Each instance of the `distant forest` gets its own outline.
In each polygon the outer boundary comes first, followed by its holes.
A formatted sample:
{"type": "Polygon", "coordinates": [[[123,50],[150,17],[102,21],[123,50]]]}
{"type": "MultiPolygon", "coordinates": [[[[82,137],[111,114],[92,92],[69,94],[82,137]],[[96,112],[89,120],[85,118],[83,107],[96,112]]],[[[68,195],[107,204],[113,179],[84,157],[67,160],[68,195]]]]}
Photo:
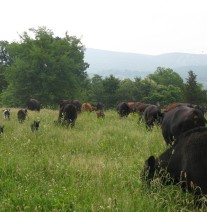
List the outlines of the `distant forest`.
{"type": "Polygon", "coordinates": [[[167,67],[156,67],[155,71],[143,77],[125,78],[121,79],[111,74],[104,76],[97,74],[90,75],[88,72],[90,65],[86,59],[85,54],[85,49],[80,39],[74,36],[70,36],[66,33],[65,38],[55,37],[53,32],[45,27],[40,27],[37,29],[29,29],[30,33],[24,32],[20,37],[20,41],[16,42],[0,41],[0,103],[2,107],[24,107],[29,98],[34,98],[39,100],[43,107],[57,108],[61,99],[78,99],[82,102],[88,102],[93,103],[102,102],[106,108],[115,108],[118,103],[124,101],[128,102],[133,101],[137,102],[139,101],[154,104],[166,105],[173,102],[189,102],[195,104],[207,105],[207,93],[203,86],[197,80],[197,75],[191,70],[188,71],[185,82],[179,74],[172,69],[167,67]]]}

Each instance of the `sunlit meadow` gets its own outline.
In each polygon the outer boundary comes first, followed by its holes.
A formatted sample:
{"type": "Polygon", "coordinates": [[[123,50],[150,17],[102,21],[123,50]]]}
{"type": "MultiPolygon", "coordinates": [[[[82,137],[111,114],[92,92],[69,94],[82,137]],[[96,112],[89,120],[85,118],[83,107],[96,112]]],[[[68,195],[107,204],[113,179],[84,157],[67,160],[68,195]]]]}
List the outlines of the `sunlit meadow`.
{"type": "Polygon", "coordinates": [[[43,109],[39,112],[29,111],[26,121],[22,124],[18,123],[17,116],[18,108],[11,108],[11,120],[3,120],[3,114],[0,118],[0,125],[5,125],[4,133],[0,135],[0,211],[7,211],[123,211],[193,211],[193,195],[185,193],[177,186],[162,186],[156,180],[150,188],[141,180],[140,175],[144,165],[144,161],[151,155],[157,156],[167,148],[162,137],[160,128],[156,127],[151,131],[147,131],[144,123],[138,123],[138,114],[132,114],[126,118],[119,118],[115,111],[105,111],[106,119],[97,119],[95,112],[88,113],[84,112],[78,115],[75,127],[72,129],[59,126],[54,122],[58,116],[58,110],[43,109]],[[33,133],[29,127],[33,120],[40,120],[40,127],[38,131],[33,133]]]}

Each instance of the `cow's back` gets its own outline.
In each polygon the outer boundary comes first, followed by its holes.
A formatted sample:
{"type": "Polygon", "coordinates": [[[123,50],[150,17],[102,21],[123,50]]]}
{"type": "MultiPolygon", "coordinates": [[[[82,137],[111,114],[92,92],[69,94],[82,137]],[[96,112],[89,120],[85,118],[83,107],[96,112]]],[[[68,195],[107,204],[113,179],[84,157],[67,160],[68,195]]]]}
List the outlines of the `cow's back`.
{"type": "Polygon", "coordinates": [[[204,116],[202,112],[198,109],[192,108],[185,106],[180,106],[173,109],[166,113],[163,119],[162,124],[162,133],[165,140],[167,144],[169,144],[173,142],[180,134],[194,128],[201,126],[205,126],[206,121],[204,116]]]}
{"type": "Polygon", "coordinates": [[[118,104],[116,110],[117,108],[117,111],[120,117],[128,116],[130,114],[131,110],[127,103],[126,102],[122,102],[118,104]]]}
{"type": "Polygon", "coordinates": [[[36,111],[34,110],[39,111],[40,111],[40,102],[38,100],[34,99],[29,99],[27,102],[27,107],[29,110],[36,111]]]}
{"type": "Polygon", "coordinates": [[[146,123],[147,127],[151,127],[155,124],[153,123],[156,122],[159,124],[162,122],[162,118],[163,116],[158,106],[154,105],[149,105],[144,111],[143,115],[144,119],[144,120],[146,123]]]}
{"type": "Polygon", "coordinates": [[[166,185],[171,184],[175,184],[179,183],[183,189],[194,192],[195,196],[195,204],[198,205],[200,204],[200,197],[202,197],[202,194],[207,195],[207,162],[206,158],[207,152],[207,127],[198,127],[187,131],[183,133],[177,138],[178,140],[177,144],[173,144],[171,147],[166,150],[157,158],[151,156],[146,160],[142,176],[150,183],[155,177],[159,177],[162,183],[166,185]]]}
{"type": "MultiPolygon", "coordinates": [[[[207,194],[207,162],[206,158],[207,152],[207,128],[205,127],[198,127],[193,129],[192,129],[184,133],[178,137],[178,143],[175,149],[177,155],[183,159],[180,162],[182,166],[181,170],[184,174],[181,176],[183,180],[187,182],[187,186],[190,190],[193,182],[195,186],[199,186],[204,194],[207,194]]],[[[176,166],[175,162],[173,165],[176,166]]]]}

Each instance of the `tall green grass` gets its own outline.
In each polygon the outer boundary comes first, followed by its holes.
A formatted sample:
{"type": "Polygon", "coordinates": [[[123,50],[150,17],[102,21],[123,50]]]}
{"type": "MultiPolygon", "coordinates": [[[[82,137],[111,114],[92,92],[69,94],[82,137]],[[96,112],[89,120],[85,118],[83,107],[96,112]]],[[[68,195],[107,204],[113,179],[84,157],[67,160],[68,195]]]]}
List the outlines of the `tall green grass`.
{"type": "Polygon", "coordinates": [[[17,107],[11,110],[11,119],[7,121],[0,117],[0,124],[5,126],[4,132],[0,137],[0,211],[118,211],[189,211],[193,210],[193,195],[182,192],[180,188],[176,186],[162,186],[156,180],[150,189],[140,178],[140,174],[143,168],[145,160],[151,155],[157,156],[167,148],[162,137],[160,128],[156,127],[150,132],[146,130],[144,123],[138,123],[138,115],[131,115],[126,118],[119,118],[116,112],[107,110],[105,119],[96,119],[96,112],[88,113],[82,113],[78,116],[75,127],[73,129],[57,126],[54,122],[58,116],[58,111],[45,109],[38,112],[29,111],[27,120],[22,124],[19,124],[17,120],[17,107]],[[32,133],[30,126],[33,120],[40,120],[40,127],[37,132],[32,133]]]}

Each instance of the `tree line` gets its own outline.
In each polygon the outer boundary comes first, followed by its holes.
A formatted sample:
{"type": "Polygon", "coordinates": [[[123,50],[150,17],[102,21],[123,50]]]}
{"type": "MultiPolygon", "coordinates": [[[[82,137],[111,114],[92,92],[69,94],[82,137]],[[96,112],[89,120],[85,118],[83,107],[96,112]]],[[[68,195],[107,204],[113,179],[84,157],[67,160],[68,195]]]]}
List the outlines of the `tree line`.
{"type": "Polygon", "coordinates": [[[26,101],[30,98],[35,98],[39,100],[44,107],[57,107],[61,99],[78,99],[84,102],[96,103],[101,101],[108,108],[114,108],[120,101],[141,101],[153,104],[159,104],[163,106],[173,102],[186,102],[204,105],[207,103],[207,91],[203,89],[202,85],[197,82],[196,75],[190,69],[185,83],[180,75],[169,68],[161,67],[157,67],[154,73],[150,74],[144,79],[137,77],[133,79],[125,79],[121,80],[112,75],[104,78],[99,75],[95,75],[90,79],[87,73],[87,68],[91,65],[84,61],[84,53],[85,49],[80,39],[75,36],[69,36],[67,32],[63,38],[55,36],[53,32],[45,27],[38,27],[38,29],[32,28],[20,35],[20,41],[16,42],[0,41],[0,105],[10,107],[25,107],[26,101]]]}

